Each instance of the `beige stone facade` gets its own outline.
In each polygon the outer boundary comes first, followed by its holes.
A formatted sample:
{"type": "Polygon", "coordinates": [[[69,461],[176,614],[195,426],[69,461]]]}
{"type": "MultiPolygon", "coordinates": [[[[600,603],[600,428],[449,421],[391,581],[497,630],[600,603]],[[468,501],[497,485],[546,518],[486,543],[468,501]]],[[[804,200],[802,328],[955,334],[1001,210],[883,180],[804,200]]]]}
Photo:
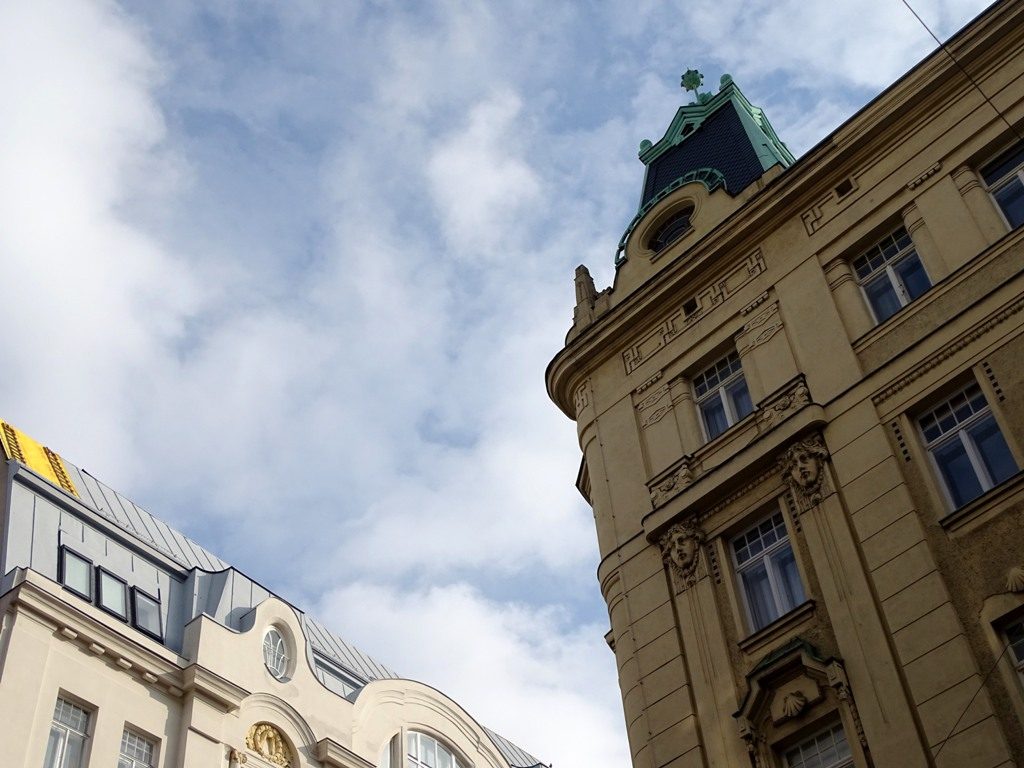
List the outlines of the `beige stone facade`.
{"type": "Polygon", "coordinates": [[[652,199],[627,232],[613,287],[597,293],[585,269],[578,270],[575,325],[546,373],[550,397],[576,422],[583,458],[577,486],[593,507],[600,550],[599,583],[608,607],[632,758],[635,768],[799,765],[819,752],[824,765],[989,767],[1024,765],[1024,273],[1024,215],[1015,193],[1024,190],[1024,3],[998,3],[951,40],[948,48],[975,83],[941,50],[924,61],[796,163],[777,162],[742,190],[691,175],[652,199]],[[686,227],[665,245],[660,238],[682,212],[686,227]]]}

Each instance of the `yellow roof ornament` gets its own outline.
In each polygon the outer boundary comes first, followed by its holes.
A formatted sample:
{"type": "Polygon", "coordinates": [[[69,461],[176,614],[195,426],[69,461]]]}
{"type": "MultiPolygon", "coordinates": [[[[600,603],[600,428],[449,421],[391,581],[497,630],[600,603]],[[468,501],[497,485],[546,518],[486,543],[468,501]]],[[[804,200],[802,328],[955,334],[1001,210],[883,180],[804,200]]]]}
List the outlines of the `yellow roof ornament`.
{"type": "Polygon", "coordinates": [[[9,460],[17,461],[76,497],[79,495],[59,455],[27,435],[6,421],[0,420],[0,438],[5,456],[9,460]]]}

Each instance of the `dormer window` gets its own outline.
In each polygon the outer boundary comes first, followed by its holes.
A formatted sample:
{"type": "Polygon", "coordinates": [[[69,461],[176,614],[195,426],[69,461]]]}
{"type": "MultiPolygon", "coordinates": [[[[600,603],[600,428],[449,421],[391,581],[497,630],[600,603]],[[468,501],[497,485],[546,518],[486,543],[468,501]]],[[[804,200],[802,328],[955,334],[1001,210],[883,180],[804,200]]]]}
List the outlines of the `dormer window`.
{"type": "Polygon", "coordinates": [[[687,207],[673,215],[662,225],[658,229],[648,242],[648,248],[656,253],[671,245],[691,228],[691,217],[694,211],[693,207],[687,207]]]}

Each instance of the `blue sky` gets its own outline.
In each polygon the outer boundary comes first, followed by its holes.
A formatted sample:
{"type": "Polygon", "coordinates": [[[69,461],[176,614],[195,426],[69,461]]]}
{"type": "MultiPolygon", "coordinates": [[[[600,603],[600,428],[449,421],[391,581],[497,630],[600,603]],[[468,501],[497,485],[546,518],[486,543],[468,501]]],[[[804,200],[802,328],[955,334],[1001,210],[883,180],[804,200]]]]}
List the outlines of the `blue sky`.
{"type": "MultiPolygon", "coordinates": [[[[179,0],[173,3],[10,0],[0,6],[0,258],[4,267],[2,415],[312,613],[391,667],[442,688],[489,725],[556,766],[626,766],[628,758],[612,655],[602,641],[608,622],[594,576],[597,560],[591,513],[572,487],[579,459],[573,427],[545,398],[542,372],[571,324],[574,267],[587,263],[601,288],[612,281],[615,246],[636,209],[643,173],[635,154],[641,139],[658,139],[684,98],[679,73],[696,65],[712,87],[728,71],[799,157],[935,46],[899,0],[817,2],[734,0],[538,3],[179,0]]],[[[914,7],[943,39],[985,8],[972,0],[915,0],[914,7]]]]}

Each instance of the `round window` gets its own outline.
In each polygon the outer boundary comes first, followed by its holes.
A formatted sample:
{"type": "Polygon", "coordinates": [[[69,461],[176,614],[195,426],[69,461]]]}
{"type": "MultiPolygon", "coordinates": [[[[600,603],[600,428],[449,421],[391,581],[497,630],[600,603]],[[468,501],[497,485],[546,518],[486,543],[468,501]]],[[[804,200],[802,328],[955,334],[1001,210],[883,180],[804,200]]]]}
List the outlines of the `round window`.
{"type": "Polygon", "coordinates": [[[277,628],[272,627],[265,633],[263,644],[263,655],[266,667],[276,679],[280,679],[285,676],[288,664],[287,646],[284,637],[277,628]]]}

